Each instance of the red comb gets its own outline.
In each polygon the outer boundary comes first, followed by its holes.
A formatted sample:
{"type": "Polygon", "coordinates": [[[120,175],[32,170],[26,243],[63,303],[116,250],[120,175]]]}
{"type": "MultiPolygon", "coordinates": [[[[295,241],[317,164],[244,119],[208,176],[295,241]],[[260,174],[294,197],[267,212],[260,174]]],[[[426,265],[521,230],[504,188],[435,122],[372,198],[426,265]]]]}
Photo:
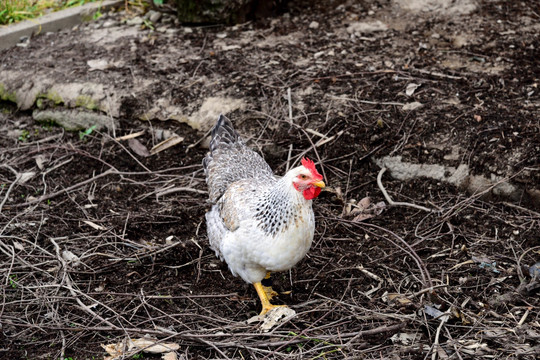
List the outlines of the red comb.
{"type": "Polygon", "coordinates": [[[304,157],[301,161],[301,164],[310,171],[314,179],[321,180],[323,179],[323,176],[319,173],[318,172],[313,161],[309,159],[304,157]]]}

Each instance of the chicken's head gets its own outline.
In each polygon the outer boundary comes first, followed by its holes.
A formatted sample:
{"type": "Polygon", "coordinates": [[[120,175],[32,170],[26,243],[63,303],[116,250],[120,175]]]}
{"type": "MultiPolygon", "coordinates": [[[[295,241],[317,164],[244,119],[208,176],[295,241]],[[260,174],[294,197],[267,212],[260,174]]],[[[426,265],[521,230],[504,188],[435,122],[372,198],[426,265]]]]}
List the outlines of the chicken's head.
{"type": "Polygon", "coordinates": [[[313,161],[306,158],[303,158],[301,161],[302,165],[294,169],[293,185],[297,191],[301,192],[306,200],[311,200],[317,197],[320,193],[321,189],[325,187],[325,183],[322,181],[323,177],[317,170],[313,161]]]}

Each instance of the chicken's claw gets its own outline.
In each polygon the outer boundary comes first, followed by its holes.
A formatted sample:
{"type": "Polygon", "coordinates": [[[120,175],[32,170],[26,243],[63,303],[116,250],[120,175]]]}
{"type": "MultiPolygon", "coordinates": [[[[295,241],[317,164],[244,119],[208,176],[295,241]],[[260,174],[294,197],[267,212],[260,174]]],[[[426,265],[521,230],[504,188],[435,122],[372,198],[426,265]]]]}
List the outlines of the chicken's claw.
{"type": "Polygon", "coordinates": [[[263,289],[267,296],[268,300],[270,300],[274,297],[280,295],[275,291],[273,290],[271,286],[264,286],[263,284],[263,289]]]}
{"type": "Polygon", "coordinates": [[[262,306],[262,310],[260,314],[261,316],[266,314],[269,311],[276,307],[281,307],[286,305],[274,305],[270,303],[270,301],[271,297],[277,295],[272,289],[271,287],[266,287],[261,284],[261,282],[257,282],[253,284],[258,294],[261,301],[262,306]]]}

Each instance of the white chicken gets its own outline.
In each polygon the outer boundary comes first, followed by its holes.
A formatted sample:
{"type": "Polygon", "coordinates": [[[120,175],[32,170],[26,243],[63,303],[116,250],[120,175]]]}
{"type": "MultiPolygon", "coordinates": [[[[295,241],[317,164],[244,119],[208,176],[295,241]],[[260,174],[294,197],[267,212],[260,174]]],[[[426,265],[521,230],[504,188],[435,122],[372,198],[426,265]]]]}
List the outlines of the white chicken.
{"type": "Polygon", "coordinates": [[[317,172],[313,161],[303,158],[301,166],[291,169],[281,178],[276,177],[269,166],[259,154],[248,148],[225,116],[221,115],[213,129],[209,152],[203,161],[212,209],[206,213],[207,230],[210,245],[220,259],[225,261],[233,274],[254,285],[262,304],[261,316],[276,306],[269,303],[274,293],[270,287],[263,283],[270,277],[270,272],[288,271],[305,256],[311,246],[315,225],[312,200],[317,197],[325,186],[322,175],[317,172]]]}

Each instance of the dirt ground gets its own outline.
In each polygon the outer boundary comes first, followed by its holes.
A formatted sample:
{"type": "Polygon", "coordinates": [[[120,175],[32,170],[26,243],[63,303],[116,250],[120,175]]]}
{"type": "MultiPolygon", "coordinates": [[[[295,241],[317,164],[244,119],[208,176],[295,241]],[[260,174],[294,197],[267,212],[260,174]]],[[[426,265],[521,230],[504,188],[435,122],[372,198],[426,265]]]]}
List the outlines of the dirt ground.
{"type": "MultiPolygon", "coordinates": [[[[136,14],[110,13],[93,23],[56,34],[43,34],[0,54],[0,72],[19,71],[22,84],[34,84],[41,74],[52,74],[58,83],[98,83],[110,91],[114,110],[96,112],[115,117],[116,127],[76,133],[33,120],[33,110],[70,107],[45,97],[25,110],[4,95],[0,117],[0,259],[2,301],[0,305],[0,359],[100,359],[107,355],[101,346],[144,336],[178,344],[177,357],[185,359],[483,359],[536,359],[540,353],[539,272],[540,238],[540,10],[534,2],[457,0],[365,1],[329,1],[322,5],[294,2],[279,16],[232,27],[208,26],[184,29],[162,19],[154,31],[119,21],[136,14]],[[207,125],[195,130],[185,120],[200,109],[205,98],[214,97],[241,99],[243,105],[228,113],[238,130],[279,175],[305,154],[319,163],[328,187],[314,203],[317,226],[313,245],[307,257],[288,273],[274,274],[274,288],[280,292],[277,303],[290,305],[297,315],[264,333],[259,322],[246,322],[261,310],[253,287],[232,275],[208,247],[204,215],[209,208],[202,164],[207,125]],[[384,173],[380,182],[393,200],[427,208],[389,204],[377,182],[381,158],[398,156],[409,170],[420,164],[430,172],[438,164],[443,173],[402,178],[396,168],[384,173]],[[183,136],[181,143],[152,155],[146,152],[163,139],[164,134],[183,136]],[[359,211],[359,202],[387,203],[382,211],[359,211]],[[103,59],[116,65],[89,71],[88,60],[103,59]],[[448,181],[456,169],[466,166],[468,173],[460,183],[448,181]],[[125,32],[106,44],[105,29],[125,32]],[[143,131],[133,141],[121,137],[143,131]]],[[[127,353],[125,358],[160,359],[161,355],[127,353]]]]}

